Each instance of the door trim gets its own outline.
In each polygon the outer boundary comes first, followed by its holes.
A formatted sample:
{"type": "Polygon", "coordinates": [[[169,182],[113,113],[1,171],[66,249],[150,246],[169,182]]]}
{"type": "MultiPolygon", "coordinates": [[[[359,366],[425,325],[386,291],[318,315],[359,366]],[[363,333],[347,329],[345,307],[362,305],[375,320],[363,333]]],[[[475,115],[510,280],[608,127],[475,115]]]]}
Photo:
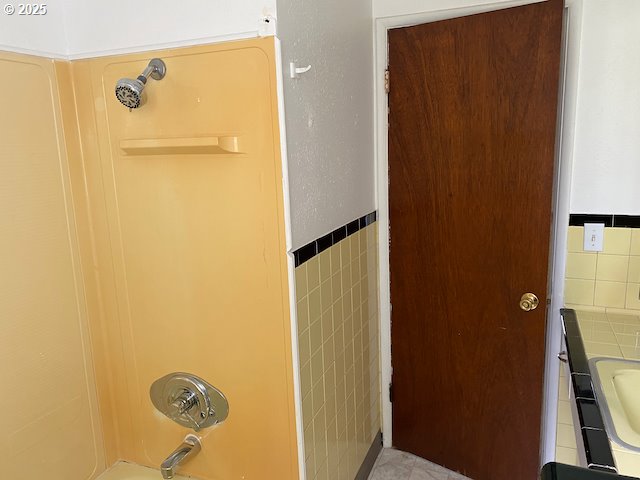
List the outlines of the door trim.
{"type": "MultiPolygon", "coordinates": [[[[459,7],[417,12],[392,17],[374,18],[374,85],[376,205],[378,212],[378,228],[380,337],[381,399],[383,442],[385,447],[393,446],[392,409],[388,387],[392,378],[389,240],[388,152],[388,101],[385,89],[385,73],[388,63],[388,29],[404,27],[540,2],[545,0],[507,0],[459,7]]],[[[566,259],[566,240],[568,227],[575,115],[575,93],[577,89],[577,63],[579,56],[579,34],[569,38],[575,48],[563,56],[565,64],[560,67],[566,81],[561,86],[560,106],[564,106],[559,127],[560,137],[556,163],[556,177],[554,181],[554,211],[550,251],[552,259],[550,268],[551,274],[549,289],[554,288],[550,310],[558,315],[547,315],[547,322],[542,426],[541,443],[541,465],[555,459],[557,409],[559,370],[556,355],[560,349],[561,325],[559,310],[563,305],[564,275],[566,259]]],[[[568,0],[568,8],[572,7],[573,2],[568,0]]]]}

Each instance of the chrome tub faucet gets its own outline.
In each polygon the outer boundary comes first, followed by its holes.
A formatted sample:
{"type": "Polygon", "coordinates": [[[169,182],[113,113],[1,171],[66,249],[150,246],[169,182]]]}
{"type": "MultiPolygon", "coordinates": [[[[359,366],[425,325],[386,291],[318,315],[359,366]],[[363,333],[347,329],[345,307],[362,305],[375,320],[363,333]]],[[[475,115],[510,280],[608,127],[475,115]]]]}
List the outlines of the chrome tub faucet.
{"type": "Polygon", "coordinates": [[[161,465],[161,472],[164,479],[173,479],[176,470],[178,466],[186,462],[201,450],[201,445],[200,440],[196,435],[190,434],[185,437],[185,438],[182,444],[171,453],[164,461],[161,465]]]}

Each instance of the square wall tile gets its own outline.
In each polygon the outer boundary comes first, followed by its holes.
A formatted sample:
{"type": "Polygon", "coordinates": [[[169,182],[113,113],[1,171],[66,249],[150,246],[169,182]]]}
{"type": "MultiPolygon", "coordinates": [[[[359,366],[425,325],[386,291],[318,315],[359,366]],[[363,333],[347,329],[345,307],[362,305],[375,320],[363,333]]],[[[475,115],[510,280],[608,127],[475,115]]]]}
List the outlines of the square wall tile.
{"type": "Polygon", "coordinates": [[[328,310],[324,312],[321,318],[322,326],[322,337],[323,343],[330,339],[334,333],[333,322],[333,314],[332,310],[328,310]]]}
{"type": "Polygon", "coordinates": [[[358,234],[359,234],[359,249],[361,253],[366,251],[368,247],[367,244],[367,239],[366,228],[365,230],[361,230],[358,234]]]}
{"type": "Polygon", "coordinates": [[[601,343],[597,342],[585,341],[584,344],[585,348],[591,356],[596,355],[619,357],[621,357],[622,353],[619,345],[601,343]]]}
{"type": "MultiPolygon", "coordinates": [[[[304,429],[305,456],[306,460],[307,468],[311,467],[312,473],[315,469],[315,464],[313,456],[313,425],[311,420],[308,425],[304,429]]],[[[306,473],[309,473],[308,469],[306,473]]],[[[308,478],[314,478],[312,476],[308,478]]]]}
{"type": "Polygon", "coordinates": [[[302,403],[303,423],[305,430],[309,426],[313,418],[312,396],[309,391],[302,399],[302,403]]]}
{"type": "Polygon", "coordinates": [[[623,356],[625,359],[636,360],[640,360],[640,347],[625,346],[621,347],[621,348],[623,356]]]}
{"type": "Polygon", "coordinates": [[[616,336],[613,331],[607,331],[588,329],[583,329],[581,324],[580,328],[582,336],[583,341],[591,341],[601,343],[613,344],[617,344],[617,340],[616,336]]]}
{"type": "Polygon", "coordinates": [[[324,251],[318,255],[319,259],[319,266],[320,282],[321,282],[329,278],[331,274],[331,258],[329,249],[324,251]]]}
{"type": "Polygon", "coordinates": [[[556,462],[575,466],[579,466],[578,453],[577,448],[572,448],[559,446],[556,449],[556,462]]]}
{"type": "Polygon", "coordinates": [[[630,256],[629,259],[628,273],[627,282],[632,283],[640,283],[640,256],[630,256]]]}
{"type": "Polygon", "coordinates": [[[564,424],[559,424],[557,432],[557,445],[559,446],[571,448],[577,448],[576,433],[573,426],[564,424]]]}
{"type": "Polygon", "coordinates": [[[624,308],[626,295],[626,283],[618,282],[600,281],[596,280],[595,284],[594,299],[594,304],[600,306],[619,308],[624,308]]]}
{"type": "Polygon", "coordinates": [[[640,310],[640,283],[626,283],[626,297],[625,306],[627,309],[640,310]]]}
{"type": "Polygon", "coordinates": [[[632,324],[634,323],[611,323],[611,327],[615,334],[626,335],[631,335],[640,334],[640,323],[632,324]]]}
{"type": "Polygon", "coordinates": [[[367,247],[370,248],[378,243],[377,242],[376,234],[375,230],[371,224],[370,226],[369,226],[365,229],[367,241],[367,247]]]}
{"type": "Polygon", "coordinates": [[[605,228],[604,237],[603,254],[627,255],[631,254],[630,253],[631,237],[632,229],[628,228],[618,228],[614,227],[612,228],[605,228]]]}
{"type": "MultiPolygon", "coordinates": [[[[310,395],[312,387],[311,371],[311,367],[310,362],[308,362],[302,366],[300,370],[301,388],[301,393],[304,400],[305,397],[309,397],[309,403],[311,400],[311,395],[310,395]]],[[[305,420],[310,420],[313,417],[307,418],[304,413],[304,402],[303,404],[303,416],[305,420]]],[[[305,427],[307,424],[305,422],[305,427]]]]}
{"type": "Polygon", "coordinates": [[[354,260],[352,260],[350,268],[351,268],[351,275],[352,281],[354,284],[359,281],[361,277],[360,272],[360,265],[359,256],[354,258],[354,260]]]}
{"type": "Polygon", "coordinates": [[[312,291],[314,289],[319,286],[320,282],[319,265],[319,257],[316,255],[305,263],[307,271],[307,285],[308,291],[312,291]]]}
{"type": "Polygon", "coordinates": [[[332,274],[339,272],[341,268],[341,257],[340,248],[337,249],[335,245],[328,249],[330,253],[331,266],[331,270],[332,274]]]}
{"type": "Polygon", "coordinates": [[[296,297],[298,300],[307,295],[308,290],[307,285],[307,272],[306,263],[295,268],[296,297]]]}
{"type": "Polygon", "coordinates": [[[299,317],[298,339],[300,352],[303,407],[303,423],[305,427],[305,456],[308,460],[306,468],[309,479],[336,480],[336,472],[346,475],[345,479],[353,478],[369,448],[370,441],[380,428],[379,373],[377,362],[378,315],[377,310],[377,252],[375,248],[375,223],[335,244],[296,269],[296,282],[299,317]],[[370,347],[371,339],[376,339],[375,351],[370,347]],[[369,438],[365,439],[365,432],[370,432],[369,438]]]}
{"type": "Polygon", "coordinates": [[[309,327],[309,318],[308,303],[308,299],[306,296],[298,300],[296,309],[297,313],[297,319],[298,331],[299,333],[305,330],[309,327]]]}
{"type": "Polygon", "coordinates": [[[559,380],[559,392],[558,396],[559,400],[564,400],[566,401],[570,400],[569,385],[569,380],[565,377],[560,377],[559,380]]]}
{"type": "Polygon", "coordinates": [[[342,275],[339,273],[337,273],[332,276],[331,282],[332,284],[332,302],[334,303],[341,298],[342,294],[342,275]]]}
{"type": "Polygon", "coordinates": [[[636,255],[640,256],[640,229],[632,229],[630,254],[632,255],[636,255]]]}
{"type": "Polygon", "coordinates": [[[360,245],[359,236],[361,232],[360,231],[356,233],[348,237],[348,239],[350,244],[351,256],[351,261],[352,261],[358,258],[360,254],[360,245]]]}
{"type": "Polygon", "coordinates": [[[361,254],[359,262],[360,270],[360,274],[362,279],[366,278],[368,274],[367,268],[368,266],[367,261],[367,257],[366,252],[365,254],[361,254]]]}
{"type": "Polygon", "coordinates": [[[611,308],[607,310],[606,317],[611,324],[612,327],[616,333],[630,333],[617,330],[616,327],[618,325],[627,325],[632,327],[630,328],[634,328],[640,325],[640,318],[636,313],[632,314],[625,310],[615,311],[611,308]]]}
{"type": "MultiPolygon", "coordinates": [[[[583,249],[584,243],[584,227],[580,226],[569,226],[568,231],[567,244],[567,248],[568,252],[575,253],[585,253],[583,249]]],[[[594,254],[591,252],[585,252],[589,254],[594,254]]]]}
{"type": "Polygon", "coordinates": [[[328,460],[326,456],[325,455],[325,460],[322,464],[317,470],[317,473],[315,478],[318,480],[324,480],[328,478],[328,460]]]}
{"type": "Polygon", "coordinates": [[[324,402],[324,389],[322,381],[323,381],[324,370],[323,351],[319,350],[313,354],[310,361],[311,365],[311,376],[313,387],[314,397],[314,403],[318,404],[315,400],[321,400],[320,405],[324,402]],[[320,392],[316,391],[318,384],[320,387],[320,392]],[[317,397],[319,393],[322,397],[317,397]]]}
{"type": "Polygon", "coordinates": [[[565,281],[565,302],[570,304],[585,305],[594,305],[594,298],[595,280],[572,279],[568,278],[565,281]]]}
{"type": "Polygon", "coordinates": [[[300,362],[303,365],[309,361],[311,357],[310,336],[310,331],[307,327],[302,333],[298,335],[298,350],[299,354],[300,362]]]}
{"type": "Polygon", "coordinates": [[[627,280],[628,267],[629,263],[629,257],[625,255],[616,255],[598,254],[597,257],[596,280],[600,280],[620,282],[626,282],[627,280]]]}
{"type": "Polygon", "coordinates": [[[351,285],[351,272],[350,265],[344,265],[341,271],[342,292],[344,295],[344,292],[350,291],[351,285]]]}
{"type": "MultiPolygon", "coordinates": [[[[324,408],[322,407],[315,415],[313,421],[316,464],[324,462],[327,456],[326,449],[327,426],[325,417],[324,408]]],[[[314,411],[315,409],[315,403],[314,405],[314,411]]]]}
{"type": "Polygon", "coordinates": [[[330,276],[325,280],[323,280],[320,287],[321,297],[321,311],[323,315],[333,304],[332,286],[330,276]]]}
{"type": "Polygon", "coordinates": [[[309,293],[308,297],[309,321],[311,323],[315,322],[320,317],[322,312],[321,291],[320,287],[317,287],[309,293]]]}
{"type": "Polygon", "coordinates": [[[350,242],[348,238],[341,241],[337,244],[339,246],[341,254],[341,267],[343,268],[351,263],[350,242]]]}
{"type": "Polygon", "coordinates": [[[312,355],[321,347],[323,342],[322,329],[322,323],[320,319],[316,319],[311,325],[309,330],[310,334],[310,349],[312,355]]]}
{"type": "Polygon", "coordinates": [[[583,279],[587,279],[592,280],[596,278],[596,265],[598,256],[596,255],[584,253],[568,253],[566,267],[566,278],[583,279]]]}
{"type": "Polygon", "coordinates": [[[629,347],[640,348],[640,332],[635,334],[616,334],[618,344],[622,347],[629,347]]]}

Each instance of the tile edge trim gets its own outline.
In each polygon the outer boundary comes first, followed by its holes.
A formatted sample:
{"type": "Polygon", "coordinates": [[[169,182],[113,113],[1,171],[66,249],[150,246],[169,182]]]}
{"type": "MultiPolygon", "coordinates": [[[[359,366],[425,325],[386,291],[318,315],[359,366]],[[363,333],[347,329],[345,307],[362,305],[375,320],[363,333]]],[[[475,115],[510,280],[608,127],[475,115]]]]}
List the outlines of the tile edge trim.
{"type": "Polygon", "coordinates": [[[571,380],[571,385],[574,395],[573,401],[578,414],[580,436],[582,437],[584,451],[589,469],[604,469],[617,473],[615,462],[602,416],[599,403],[595,395],[592,381],[590,381],[591,393],[592,398],[585,398],[580,396],[572,377],[576,374],[591,378],[591,374],[578,323],[577,315],[575,309],[561,308],[560,312],[562,319],[563,332],[568,359],[571,380]],[[595,405],[598,420],[598,427],[588,426],[585,418],[586,414],[581,407],[587,404],[595,405]],[[599,435],[600,438],[591,438],[584,430],[591,430],[592,434],[599,435]]]}
{"type": "Polygon", "coordinates": [[[586,223],[604,223],[606,227],[631,228],[640,228],[640,215],[607,214],[587,214],[571,213],[569,219],[569,226],[582,226],[586,223]]]}
{"type": "Polygon", "coordinates": [[[294,255],[295,267],[297,267],[336,244],[345,238],[374,223],[377,219],[377,211],[373,211],[346,224],[321,237],[320,237],[297,249],[291,253],[294,255]]]}

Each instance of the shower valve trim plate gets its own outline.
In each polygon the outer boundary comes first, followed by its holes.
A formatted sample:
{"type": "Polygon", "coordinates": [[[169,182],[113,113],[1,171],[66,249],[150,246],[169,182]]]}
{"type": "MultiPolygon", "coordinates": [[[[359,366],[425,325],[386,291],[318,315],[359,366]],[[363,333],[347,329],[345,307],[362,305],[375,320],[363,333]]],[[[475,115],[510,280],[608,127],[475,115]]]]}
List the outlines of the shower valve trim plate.
{"type": "Polygon", "coordinates": [[[150,395],[153,405],[161,412],[169,418],[179,424],[197,431],[217,424],[225,420],[228,416],[229,406],[226,397],[217,389],[204,380],[192,374],[180,372],[175,372],[156,380],[151,386],[150,395]]]}

